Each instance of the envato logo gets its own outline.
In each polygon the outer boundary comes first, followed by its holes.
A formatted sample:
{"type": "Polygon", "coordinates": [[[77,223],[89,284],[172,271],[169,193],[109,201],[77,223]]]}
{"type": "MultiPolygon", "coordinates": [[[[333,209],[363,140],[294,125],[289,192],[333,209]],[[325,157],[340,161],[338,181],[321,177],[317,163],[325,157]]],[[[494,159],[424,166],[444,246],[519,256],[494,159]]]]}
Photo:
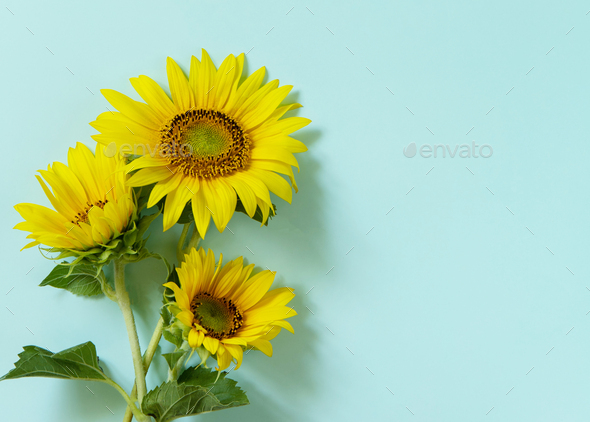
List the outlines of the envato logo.
{"type": "Polygon", "coordinates": [[[166,158],[188,157],[193,155],[193,147],[189,144],[174,144],[155,146],[147,144],[118,144],[113,142],[106,146],[103,153],[107,157],[111,158],[118,154],[121,156],[134,155],[148,155],[153,158],[155,157],[166,158]]]}
{"type": "Polygon", "coordinates": [[[471,146],[467,144],[455,145],[453,149],[449,145],[437,144],[439,145],[424,144],[418,149],[416,144],[414,141],[402,150],[405,157],[410,158],[414,157],[419,150],[420,157],[427,158],[436,158],[441,157],[446,159],[447,153],[450,158],[454,158],[458,155],[459,158],[490,158],[493,154],[493,147],[487,144],[479,145],[472,141],[471,146]]]}

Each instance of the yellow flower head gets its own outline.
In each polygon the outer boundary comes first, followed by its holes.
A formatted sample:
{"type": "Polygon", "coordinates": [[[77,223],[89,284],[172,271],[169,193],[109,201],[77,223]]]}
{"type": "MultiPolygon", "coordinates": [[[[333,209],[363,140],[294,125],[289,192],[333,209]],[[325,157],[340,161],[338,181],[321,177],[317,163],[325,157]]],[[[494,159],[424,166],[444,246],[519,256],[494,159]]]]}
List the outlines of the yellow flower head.
{"type": "Polygon", "coordinates": [[[186,204],[190,201],[194,218],[200,235],[204,237],[212,217],[218,229],[222,232],[235,211],[238,196],[250,218],[259,208],[266,222],[272,207],[269,190],[290,203],[292,196],[291,185],[277,173],[286,174],[297,192],[292,166],[299,167],[293,153],[307,151],[306,145],[288,135],[309,124],[310,120],[300,117],[281,118],[287,111],[300,107],[299,103],[280,106],[292,87],[282,86],[275,80],[261,86],[265,73],[264,66],[240,83],[244,61],[244,54],[226,57],[218,70],[204,49],[200,60],[192,56],[189,78],[170,57],[167,62],[167,72],[172,100],[157,83],[145,75],[130,79],[132,85],[145,102],[138,102],[114,90],[102,90],[103,95],[119,112],[101,114],[91,125],[101,133],[92,137],[98,142],[108,147],[109,154],[130,153],[143,156],[128,165],[127,172],[138,170],[127,183],[131,186],[155,185],[149,198],[149,208],[166,196],[163,222],[165,231],[177,222],[186,204]]]}
{"type": "Polygon", "coordinates": [[[293,333],[293,328],[285,319],[296,315],[295,311],[286,305],[294,296],[293,290],[286,287],[269,291],[275,274],[267,269],[251,277],[254,263],[244,267],[242,257],[228,263],[222,267],[222,256],[216,267],[215,257],[211,249],[206,253],[202,248],[198,250],[194,249],[185,256],[185,260],[177,270],[180,286],[173,282],[163,284],[174,291],[176,319],[185,327],[184,336],[192,348],[203,347],[210,355],[216,355],[219,370],[225,370],[232,361],[236,362],[236,370],[241,365],[244,348],[257,348],[268,356],[272,356],[272,346],[269,340],[273,338],[284,328],[293,333]]]}
{"type": "Polygon", "coordinates": [[[119,157],[106,158],[103,145],[97,145],[95,155],[85,145],[78,143],[75,148],[69,148],[68,165],[56,161],[46,170],[38,170],[42,177],[36,176],[54,209],[35,204],[21,203],[14,207],[26,221],[16,224],[15,229],[31,232],[26,238],[35,239],[27,245],[23,249],[42,244],[53,248],[80,251],[86,251],[98,246],[107,245],[125,231],[135,210],[135,205],[130,187],[125,185],[126,177],[124,171],[125,162],[119,157]]]}

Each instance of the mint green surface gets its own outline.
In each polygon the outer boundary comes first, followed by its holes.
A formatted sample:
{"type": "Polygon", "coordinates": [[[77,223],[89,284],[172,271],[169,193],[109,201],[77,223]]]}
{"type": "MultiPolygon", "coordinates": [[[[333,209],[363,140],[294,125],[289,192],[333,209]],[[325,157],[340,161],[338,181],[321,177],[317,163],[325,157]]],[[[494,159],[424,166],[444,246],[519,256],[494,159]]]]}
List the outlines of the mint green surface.
{"type": "MultiPolygon", "coordinates": [[[[240,369],[230,374],[248,393],[251,405],[186,420],[210,422],[231,421],[587,421],[590,415],[590,343],[589,239],[590,19],[588,2],[387,2],[155,1],[52,2],[11,0],[0,9],[2,155],[0,323],[1,330],[0,373],[9,371],[23,345],[34,344],[56,352],[91,339],[96,345],[102,367],[127,389],[134,382],[127,337],[117,305],[105,299],[83,299],[49,287],[37,287],[53,266],[34,249],[19,252],[26,235],[11,228],[21,219],[11,206],[20,202],[47,203],[33,173],[55,160],[65,161],[67,149],[79,140],[93,147],[91,121],[109,106],[98,90],[109,87],[138,98],[127,79],[141,74],[166,82],[165,59],[170,55],[187,71],[191,55],[206,47],[217,65],[230,53],[247,52],[246,71],[266,66],[270,77],[295,87],[289,98],[305,105],[294,113],[314,121],[297,135],[311,150],[300,156],[299,191],[291,206],[277,198],[278,216],[264,229],[242,215],[235,215],[224,234],[211,229],[203,244],[230,260],[243,254],[249,262],[278,271],[276,285],[296,288],[294,335],[284,331],[274,341],[274,358],[251,352],[240,369]],[[494,152],[489,158],[460,157],[463,144],[481,156],[479,145],[488,144],[494,152]]],[[[121,421],[125,402],[107,386],[76,381],[22,379],[0,383],[2,421],[121,421]]],[[[151,259],[128,269],[142,345],[146,346],[158,317],[159,289],[165,269],[151,259]]],[[[172,259],[179,226],[162,235],[158,218],[149,245],[172,259]]],[[[147,379],[152,389],[166,372],[166,361],[159,357],[147,379]]],[[[162,341],[163,352],[172,348],[162,341]]]]}

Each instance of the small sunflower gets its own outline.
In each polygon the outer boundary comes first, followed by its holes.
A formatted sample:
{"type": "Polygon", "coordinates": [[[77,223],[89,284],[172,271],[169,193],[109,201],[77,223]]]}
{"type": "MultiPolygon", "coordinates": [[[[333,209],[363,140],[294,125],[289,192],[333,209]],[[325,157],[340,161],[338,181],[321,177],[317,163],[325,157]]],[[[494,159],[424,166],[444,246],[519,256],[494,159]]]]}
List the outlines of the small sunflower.
{"type": "Polygon", "coordinates": [[[130,187],[126,186],[126,177],[124,173],[125,163],[121,157],[107,158],[104,153],[104,146],[97,144],[95,154],[83,144],[78,143],[75,148],[70,148],[68,154],[68,165],[56,161],[46,170],[39,170],[41,176],[36,176],[54,209],[35,204],[21,203],[14,207],[26,221],[16,224],[15,229],[31,232],[26,238],[35,239],[22,249],[42,244],[53,248],[80,251],[86,251],[95,247],[106,245],[123,233],[128,226],[135,209],[135,204],[130,187]]]}
{"type": "Polygon", "coordinates": [[[173,290],[175,298],[174,306],[177,320],[185,327],[184,335],[191,348],[204,347],[209,354],[215,355],[218,365],[218,370],[225,370],[232,361],[236,362],[236,370],[241,365],[244,348],[257,348],[268,356],[272,356],[272,346],[269,340],[273,338],[284,328],[293,333],[293,328],[285,319],[296,315],[295,311],[286,305],[294,296],[293,290],[286,287],[269,291],[275,274],[267,269],[251,277],[254,263],[244,267],[242,257],[228,263],[222,267],[222,255],[216,267],[214,253],[210,249],[206,254],[203,248],[199,250],[192,249],[181,266],[177,270],[180,286],[173,282],[169,282],[163,285],[173,290]]]}
{"type": "Polygon", "coordinates": [[[109,152],[119,151],[143,156],[128,165],[127,172],[138,170],[129,180],[129,186],[155,185],[149,198],[148,207],[153,206],[165,196],[163,225],[165,231],[177,222],[187,202],[191,202],[192,212],[200,235],[204,237],[212,217],[218,230],[223,231],[235,211],[238,197],[250,218],[260,209],[266,222],[272,207],[269,191],[290,203],[292,198],[292,187],[297,191],[292,166],[299,167],[293,153],[307,151],[306,145],[288,135],[310,123],[309,119],[300,117],[280,118],[289,110],[301,107],[299,103],[279,106],[293,87],[289,86],[279,87],[278,79],[261,86],[266,68],[261,68],[241,82],[245,54],[228,56],[217,70],[205,49],[200,61],[193,55],[188,79],[173,59],[167,59],[167,73],[172,100],[154,80],[144,75],[129,80],[145,102],[138,102],[114,90],[102,90],[103,95],[119,111],[102,113],[91,125],[101,133],[92,137],[98,142],[109,147],[109,152]],[[282,177],[278,173],[288,175],[291,185],[282,177]]]}

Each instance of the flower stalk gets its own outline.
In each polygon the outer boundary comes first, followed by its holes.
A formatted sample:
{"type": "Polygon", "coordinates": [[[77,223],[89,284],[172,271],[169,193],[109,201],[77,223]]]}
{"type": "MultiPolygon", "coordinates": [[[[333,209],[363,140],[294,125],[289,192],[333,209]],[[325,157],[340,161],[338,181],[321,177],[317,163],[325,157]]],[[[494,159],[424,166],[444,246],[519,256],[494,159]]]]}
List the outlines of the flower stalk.
{"type": "Polygon", "coordinates": [[[142,413],[139,409],[135,404],[129,395],[124,391],[122,387],[112,380],[108,380],[107,383],[116,389],[126,401],[130,410],[131,415],[136,417],[139,422],[151,422],[152,418],[142,413]]]}
{"type": "Polygon", "coordinates": [[[131,309],[129,296],[125,284],[124,271],[125,263],[120,259],[114,260],[114,268],[115,290],[118,304],[120,308],[124,318],[127,330],[135,372],[137,388],[137,395],[138,401],[141,405],[142,400],[146,393],[145,371],[142,359],[141,350],[137,333],[133,314],[131,309]]]}
{"type": "MultiPolygon", "coordinates": [[[[143,357],[143,364],[145,373],[147,374],[160,340],[162,336],[164,321],[162,317],[160,317],[153,334],[149,344],[143,357]]],[[[133,415],[133,411],[131,406],[128,406],[126,410],[123,422],[131,422],[133,415]]],[[[137,382],[135,382],[131,393],[131,397],[134,397],[137,393],[137,382]]]]}
{"type": "Polygon", "coordinates": [[[182,232],[178,242],[176,252],[177,256],[177,260],[179,264],[182,262],[184,254],[184,245],[191,223],[186,223],[188,224],[184,224],[182,232]]]}

